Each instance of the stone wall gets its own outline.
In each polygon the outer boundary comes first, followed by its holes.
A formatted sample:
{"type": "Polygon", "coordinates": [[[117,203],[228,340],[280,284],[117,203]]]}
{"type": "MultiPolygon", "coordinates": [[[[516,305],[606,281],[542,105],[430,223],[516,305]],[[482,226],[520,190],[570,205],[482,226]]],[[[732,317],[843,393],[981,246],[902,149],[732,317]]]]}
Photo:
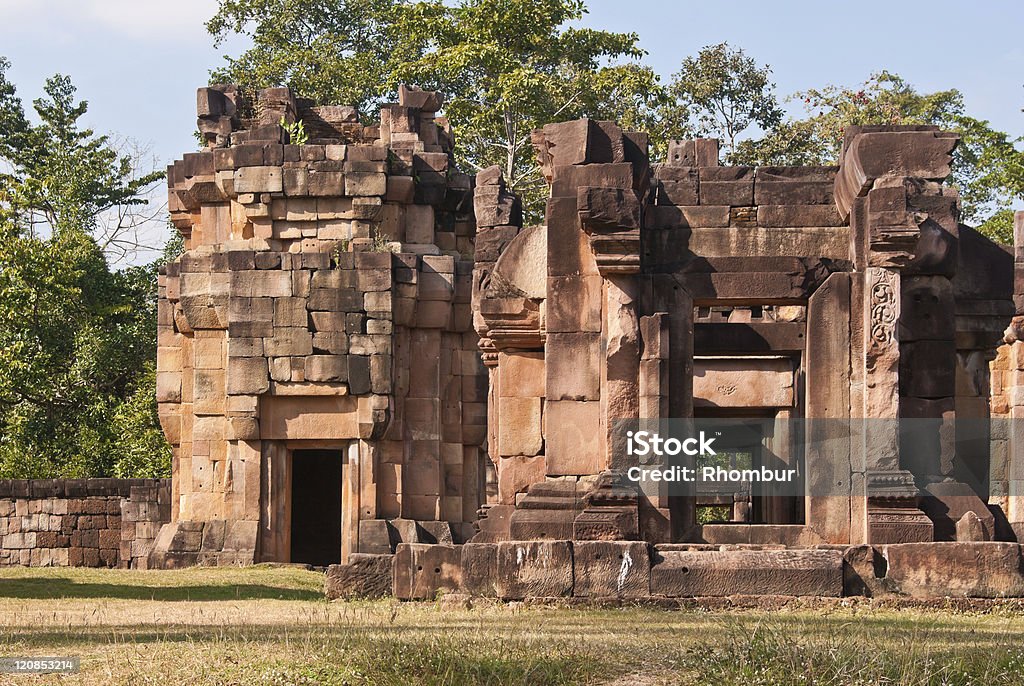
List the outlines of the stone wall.
{"type": "Polygon", "coordinates": [[[51,480],[0,480],[0,565],[146,568],[149,554],[158,531],[170,518],[170,479],[91,479],[71,480],[55,479],[51,480]]]}

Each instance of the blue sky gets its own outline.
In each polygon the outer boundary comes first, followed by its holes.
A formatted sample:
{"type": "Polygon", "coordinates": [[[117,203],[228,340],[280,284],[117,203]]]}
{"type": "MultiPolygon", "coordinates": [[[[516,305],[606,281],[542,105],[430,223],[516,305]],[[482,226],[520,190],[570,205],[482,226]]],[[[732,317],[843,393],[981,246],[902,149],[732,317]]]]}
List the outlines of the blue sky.
{"type": "MultiPolygon", "coordinates": [[[[586,26],[638,33],[649,64],[667,79],[683,59],[706,45],[727,41],[772,67],[780,95],[827,83],[855,85],[882,68],[901,74],[923,91],[956,87],[964,93],[968,111],[1015,135],[1024,135],[1024,3],[999,0],[983,2],[862,2],[710,0],[695,2],[590,0],[586,26]]],[[[39,95],[44,78],[56,72],[71,74],[81,96],[91,102],[87,122],[99,131],[117,133],[149,147],[159,162],[163,164],[194,148],[195,88],[206,81],[208,70],[222,60],[202,25],[215,11],[217,0],[0,0],[0,53],[13,63],[9,75],[26,103],[39,95]]]]}

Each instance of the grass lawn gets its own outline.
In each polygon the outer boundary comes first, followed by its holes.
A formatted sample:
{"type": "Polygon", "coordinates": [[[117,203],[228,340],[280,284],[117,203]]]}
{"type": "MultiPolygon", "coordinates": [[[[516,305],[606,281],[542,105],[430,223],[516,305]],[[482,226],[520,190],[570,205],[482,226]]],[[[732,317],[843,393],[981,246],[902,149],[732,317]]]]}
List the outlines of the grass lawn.
{"type": "Polygon", "coordinates": [[[159,572],[65,569],[0,569],[0,656],[79,656],[83,664],[78,675],[0,675],[0,684],[370,684],[556,684],[560,683],[635,684],[1024,684],[1024,614],[1004,609],[972,614],[914,610],[885,610],[864,607],[790,610],[672,611],[639,608],[617,609],[575,608],[477,603],[472,609],[454,608],[441,603],[325,602],[320,594],[322,575],[304,570],[258,567],[245,569],[199,569],[159,572]]]}

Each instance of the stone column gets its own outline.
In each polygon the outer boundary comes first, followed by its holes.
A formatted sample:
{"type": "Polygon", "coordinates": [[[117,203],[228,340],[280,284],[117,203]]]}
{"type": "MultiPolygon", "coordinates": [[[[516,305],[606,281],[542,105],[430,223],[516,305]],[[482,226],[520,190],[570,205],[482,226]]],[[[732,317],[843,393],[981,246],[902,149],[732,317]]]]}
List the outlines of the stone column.
{"type": "Polygon", "coordinates": [[[606,463],[612,470],[628,468],[622,432],[615,425],[624,421],[630,422],[641,417],[639,389],[640,377],[640,335],[636,304],[637,290],[635,277],[627,274],[606,277],[604,291],[604,315],[605,359],[602,368],[602,399],[604,414],[603,426],[606,433],[606,463]]]}
{"type": "MultiPolygon", "coordinates": [[[[851,325],[850,274],[834,273],[809,297],[805,368],[807,433],[805,524],[822,540],[831,543],[844,543],[850,540],[851,518],[850,499],[853,471],[850,459],[851,444],[846,432],[851,411],[850,376],[851,325]]],[[[861,317],[863,313],[857,312],[854,316],[861,317]]]]}
{"type": "MultiPolygon", "coordinates": [[[[940,185],[948,175],[957,137],[932,127],[852,127],[848,129],[833,193],[841,216],[850,217],[856,269],[863,275],[863,290],[857,294],[863,308],[863,348],[856,363],[857,392],[862,396],[860,419],[863,456],[858,449],[854,480],[861,468],[867,505],[862,539],[872,543],[927,541],[933,538],[932,523],[917,507],[921,495],[915,477],[923,477],[906,469],[901,458],[900,418],[906,414],[930,417],[937,413],[935,401],[943,397],[943,384],[928,383],[945,377],[955,366],[955,348],[946,341],[927,340],[930,333],[914,319],[920,304],[904,297],[904,280],[936,275],[948,280],[956,270],[958,236],[955,194],[940,185]],[[929,363],[936,368],[934,377],[927,369],[929,363]],[[912,323],[905,330],[900,328],[903,322],[912,323]]],[[[851,531],[851,540],[862,540],[860,531],[851,531]]],[[[947,298],[944,307],[952,312],[952,301],[947,298]]],[[[942,334],[952,336],[951,328],[942,334]]]]}

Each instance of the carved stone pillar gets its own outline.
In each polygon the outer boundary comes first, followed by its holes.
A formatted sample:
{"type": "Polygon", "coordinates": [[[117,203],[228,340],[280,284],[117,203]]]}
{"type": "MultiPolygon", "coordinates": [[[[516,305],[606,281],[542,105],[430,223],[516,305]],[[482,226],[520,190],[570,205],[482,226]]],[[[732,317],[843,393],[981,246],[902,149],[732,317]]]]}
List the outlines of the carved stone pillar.
{"type": "MultiPolygon", "coordinates": [[[[901,418],[944,418],[945,400],[954,394],[946,382],[955,366],[956,354],[952,327],[935,327],[934,314],[954,309],[948,281],[955,271],[957,260],[957,197],[940,184],[950,173],[951,154],[959,139],[936,128],[892,127],[850,127],[847,134],[834,190],[840,215],[850,217],[857,269],[863,272],[863,342],[858,371],[852,376],[863,380],[860,420],[863,452],[853,472],[861,471],[867,505],[863,539],[870,543],[929,541],[933,539],[932,522],[918,507],[921,499],[919,484],[927,475],[908,470],[901,452],[901,418]],[[928,310],[933,300],[941,304],[928,310]]],[[[859,531],[852,531],[851,540],[862,540],[859,531]]]]}

